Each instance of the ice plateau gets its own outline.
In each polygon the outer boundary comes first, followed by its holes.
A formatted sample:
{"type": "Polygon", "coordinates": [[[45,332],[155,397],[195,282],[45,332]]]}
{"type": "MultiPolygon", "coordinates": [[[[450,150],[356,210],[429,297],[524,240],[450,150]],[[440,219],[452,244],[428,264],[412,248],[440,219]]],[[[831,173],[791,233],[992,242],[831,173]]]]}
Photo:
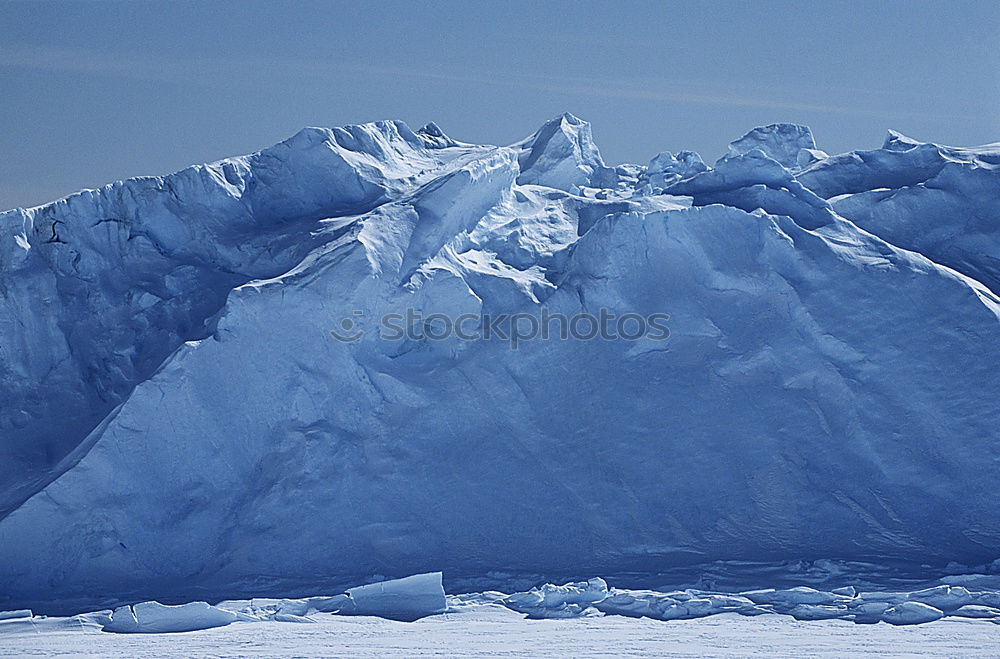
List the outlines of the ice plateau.
{"type": "MultiPolygon", "coordinates": [[[[662,152],[645,165],[605,165],[587,123],[567,113],[510,147],[459,143],[433,123],[415,132],[398,120],[330,129],[308,128],[270,149],[157,177],[130,179],[0,218],[0,609],[43,608],[57,602],[176,601],[285,593],[306,584],[353,585],[375,574],[402,575],[441,570],[454,576],[652,573],[695,562],[838,559],[910,565],[985,564],[1000,555],[1000,145],[958,149],[891,134],[881,148],[830,156],[818,149],[808,128],[783,123],[752,130],[711,167],[693,152],[662,152]],[[545,340],[385,338],[379,319],[413,310],[444,317],[600,311],[669,316],[667,340],[545,340]],[[355,333],[350,341],[331,336],[343,327],[355,333]]],[[[609,593],[592,582],[573,598],[541,591],[510,602],[524,610],[554,597],[575,612],[597,607],[674,613],[762,606],[754,601],[609,593]]],[[[899,623],[934,618],[943,604],[902,598],[870,614],[899,623]]],[[[851,597],[791,602],[802,617],[841,615],[851,597]]],[[[168,615],[202,620],[208,608],[168,615]]],[[[155,622],[165,610],[149,605],[142,614],[155,622]]],[[[132,609],[121,624],[145,624],[132,609]]]]}

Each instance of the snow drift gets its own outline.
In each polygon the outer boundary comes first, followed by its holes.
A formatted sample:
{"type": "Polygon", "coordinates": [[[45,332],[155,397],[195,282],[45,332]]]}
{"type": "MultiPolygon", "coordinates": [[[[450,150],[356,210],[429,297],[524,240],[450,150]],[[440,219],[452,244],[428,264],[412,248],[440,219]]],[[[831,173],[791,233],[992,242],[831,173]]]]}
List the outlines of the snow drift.
{"type": "MultiPolygon", "coordinates": [[[[399,121],[303,131],[270,149],[160,177],[134,179],[0,216],[0,589],[8,609],[70,597],[198,599],[206,589],[219,595],[273,592],[322,577],[345,585],[374,573],[399,575],[442,569],[453,575],[485,575],[491,570],[544,574],[649,571],[697,561],[835,558],[919,564],[984,563],[1000,555],[1000,410],[1000,145],[964,149],[921,143],[892,132],[882,148],[828,157],[802,126],[775,125],[748,132],[711,168],[692,152],[660,153],[647,165],[606,166],[585,122],[565,114],[511,147],[464,144],[431,125],[414,132],[399,121]],[[384,314],[537,314],[541,311],[670,314],[668,341],[532,340],[513,350],[504,339],[385,340],[376,326],[384,314]],[[330,335],[347,320],[359,339],[339,342],[330,335]]],[[[902,607],[899,621],[922,615],[915,607],[902,607]]]]}

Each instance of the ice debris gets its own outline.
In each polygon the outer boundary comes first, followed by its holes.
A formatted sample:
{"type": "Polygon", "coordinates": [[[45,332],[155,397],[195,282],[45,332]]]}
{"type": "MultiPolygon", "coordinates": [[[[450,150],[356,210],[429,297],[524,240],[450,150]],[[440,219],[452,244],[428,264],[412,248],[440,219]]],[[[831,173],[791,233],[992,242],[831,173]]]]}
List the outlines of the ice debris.
{"type": "Polygon", "coordinates": [[[784,589],[763,589],[731,593],[690,588],[664,591],[611,588],[602,577],[559,585],[547,583],[510,595],[494,591],[446,596],[442,584],[442,573],[437,572],[357,586],[340,595],[287,599],[258,598],[226,601],[213,605],[201,601],[171,606],[151,601],[64,618],[35,616],[28,610],[0,612],[0,634],[20,632],[25,624],[54,629],[88,627],[114,633],[171,633],[201,630],[242,622],[313,623],[321,614],[366,615],[406,621],[483,604],[505,607],[533,619],[571,618],[611,615],[667,621],[685,620],[727,613],[746,616],[785,615],[801,621],[844,620],[862,624],[916,625],[949,617],[1000,623],[1000,591],[971,591],[963,587],[939,586],[907,592],[880,591],[860,592],[852,585],[827,591],[804,586],[784,589]]]}
{"type": "Polygon", "coordinates": [[[213,628],[227,625],[240,619],[237,614],[210,605],[205,602],[193,602],[180,605],[166,605],[153,601],[118,607],[114,611],[108,624],[104,627],[104,631],[120,633],[161,633],[182,632],[213,628]]]}
{"type": "Polygon", "coordinates": [[[411,620],[444,612],[447,608],[441,573],[435,572],[369,584],[349,589],[345,594],[329,597],[271,600],[226,601],[214,606],[204,602],[195,602],[173,606],[151,601],[115,608],[103,631],[122,633],[162,633],[191,631],[223,626],[239,621],[252,622],[269,621],[299,623],[314,622],[309,616],[318,613],[334,613],[344,615],[368,615],[401,620],[411,620]]]}
{"type": "Polygon", "coordinates": [[[1000,592],[973,592],[961,587],[940,586],[905,593],[885,592],[859,592],[852,586],[823,591],[805,586],[783,589],[768,589],[729,593],[689,589],[665,592],[609,588],[603,579],[595,578],[585,582],[576,582],[563,585],[544,584],[528,591],[513,594],[499,600],[505,606],[533,618],[562,618],[605,614],[668,620],[682,620],[726,613],[736,613],[748,616],[767,614],[787,615],[802,621],[841,619],[863,624],[885,622],[895,625],[923,624],[948,616],[982,619],[1000,619],[1000,609],[995,606],[1000,592]]]}

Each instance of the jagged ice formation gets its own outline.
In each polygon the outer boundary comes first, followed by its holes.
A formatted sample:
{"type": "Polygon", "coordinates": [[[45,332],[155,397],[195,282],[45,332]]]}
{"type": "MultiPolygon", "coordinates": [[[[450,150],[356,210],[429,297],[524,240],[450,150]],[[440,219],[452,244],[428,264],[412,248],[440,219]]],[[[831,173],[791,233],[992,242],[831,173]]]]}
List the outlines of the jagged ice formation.
{"type": "Polygon", "coordinates": [[[303,131],[272,148],[165,176],[133,179],[0,216],[0,590],[13,605],[71,597],[192,596],[204,588],[223,596],[315,580],[439,570],[454,574],[649,571],[696,561],[835,558],[909,563],[984,562],[1000,556],[1000,416],[996,403],[1000,389],[1000,145],[955,149],[891,134],[881,148],[830,156],[817,149],[808,127],[779,124],[752,130],[710,167],[694,152],[660,153],[647,165],[606,166],[584,121],[565,114],[508,148],[457,142],[432,123],[415,133],[399,121],[303,131]],[[554,312],[669,313],[667,341],[535,340],[512,349],[506,340],[384,341],[375,324],[384,313],[536,313],[543,307],[554,312]],[[355,319],[364,338],[340,343],[329,334],[345,318],[355,319]]]}

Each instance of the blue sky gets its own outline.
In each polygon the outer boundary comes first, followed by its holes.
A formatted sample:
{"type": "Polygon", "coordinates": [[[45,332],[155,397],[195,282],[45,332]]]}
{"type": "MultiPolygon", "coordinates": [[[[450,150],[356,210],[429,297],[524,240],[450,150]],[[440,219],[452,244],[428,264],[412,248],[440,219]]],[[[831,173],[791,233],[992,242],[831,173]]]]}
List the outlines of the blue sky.
{"type": "Polygon", "coordinates": [[[644,162],[661,150],[693,149],[714,160],[730,141],[754,126],[781,120],[810,124],[821,147],[831,152],[879,146],[887,127],[930,141],[964,145],[1000,141],[1000,1],[968,2],[622,2],[203,2],[0,2],[0,208],[35,204],[124,177],[167,173],[187,165],[252,151],[279,141],[306,125],[328,126],[399,117],[415,128],[432,119],[458,140],[495,143],[516,141],[559,112],[569,111],[593,123],[595,137],[607,162],[644,162]]]}

